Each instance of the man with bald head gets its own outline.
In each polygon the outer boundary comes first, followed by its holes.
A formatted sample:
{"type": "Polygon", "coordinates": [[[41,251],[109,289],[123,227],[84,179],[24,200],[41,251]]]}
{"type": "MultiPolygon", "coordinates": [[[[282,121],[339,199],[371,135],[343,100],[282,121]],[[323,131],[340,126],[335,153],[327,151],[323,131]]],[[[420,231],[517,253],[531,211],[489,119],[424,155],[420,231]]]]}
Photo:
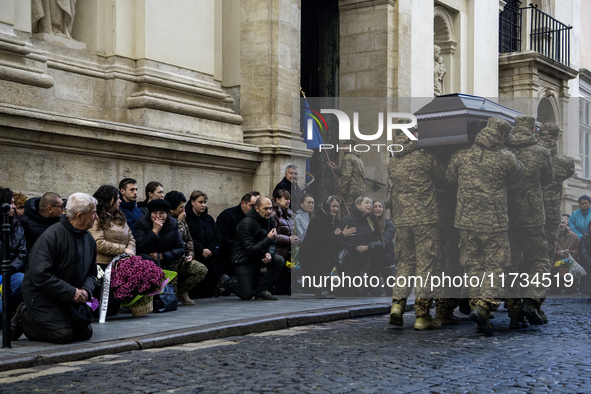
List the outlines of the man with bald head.
{"type": "Polygon", "coordinates": [[[25,206],[25,214],[20,218],[24,230],[27,246],[27,250],[31,251],[36,241],[44,231],[52,225],[58,222],[62,213],[63,205],[63,201],[59,194],[51,192],[47,192],[41,197],[32,198],[26,201],[25,206]]]}
{"type": "Polygon", "coordinates": [[[284,259],[279,255],[275,253],[277,235],[275,221],[271,216],[272,208],[271,200],[267,197],[261,197],[256,202],[253,209],[248,211],[245,218],[237,225],[236,238],[232,246],[231,261],[234,265],[234,270],[238,283],[233,282],[228,275],[223,275],[218,283],[218,287],[223,287],[244,300],[249,300],[254,296],[256,300],[276,301],[277,297],[267,291],[285,263],[284,259]],[[266,268],[266,271],[260,279],[257,277],[262,268],[266,268]]]}

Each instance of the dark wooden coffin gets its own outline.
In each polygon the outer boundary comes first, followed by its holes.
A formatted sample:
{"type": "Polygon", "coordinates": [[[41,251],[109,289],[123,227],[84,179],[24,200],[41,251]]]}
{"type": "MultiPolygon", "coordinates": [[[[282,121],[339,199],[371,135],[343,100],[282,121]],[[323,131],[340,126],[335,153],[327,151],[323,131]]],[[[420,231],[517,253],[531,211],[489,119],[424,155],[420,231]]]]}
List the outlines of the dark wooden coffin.
{"type": "Polygon", "coordinates": [[[472,144],[477,133],[484,128],[489,118],[495,116],[506,120],[513,126],[514,118],[522,114],[517,111],[481,97],[462,94],[450,94],[436,97],[428,104],[415,113],[419,135],[418,147],[431,147],[455,145],[472,144]]]}

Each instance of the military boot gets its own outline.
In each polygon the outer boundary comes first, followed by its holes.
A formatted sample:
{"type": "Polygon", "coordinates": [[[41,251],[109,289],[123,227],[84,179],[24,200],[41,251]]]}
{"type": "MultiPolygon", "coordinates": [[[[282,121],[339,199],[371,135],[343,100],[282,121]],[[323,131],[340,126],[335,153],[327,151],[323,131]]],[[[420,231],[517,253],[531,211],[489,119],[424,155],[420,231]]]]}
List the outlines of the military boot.
{"type": "Polygon", "coordinates": [[[537,302],[530,298],[523,299],[523,304],[520,311],[522,316],[526,317],[532,325],[540,325],[544,324],[543,319],[538,312],[538,307],[537,302]]]}
{"type": "Polygon", "coordinates": [[[395,301],[392,305],[391,307],[389,320],[389,324],[399,326],[403,326],[403,315],[405,311],[406,303],[405,301],[395,301]]]}
{"type": "Polygon", "coordinates": [[[189,296],[187,292],[180,292],[182,293],[178,293],[177,296],[178,300],[184,305],[186,306],[190,306],[195,305],[195,303],[189,296]]]}
{"type": "Polygon", "coordinates": [[[525,317],[521,316],[522,317],[511,317],[510,320],[510,329],[518,329],[525,328],[529,327],[529,323],[525,317]]]}
{"type": "Polygon", "coordinates": [[[440,321],[442,326],[443,325],[459,325],[460,321],[459,317],[455,316],[452,311],[445,309],[439,308],[437,309],[436,310],[436,319],[440,321]]]}
{"type": "Polygon", "coordinates": [[[547,324],[548,322],[548,318],[545,312],[540,308],[539,310],[538,308],[538,312],[541,318],[542,318],[543,324],[547,324]]]}
{"type": "Polygon", "coordinates": [[[459,300],[459,309],[460,313],[467,315],[471,314],[471,310],[468,298],[462,298],[460,299],[459,300]]]}
{"type": "Polygon", "coordinates": [[[429,315],[425,316],[416,318],[416,321],[414,327],[415,330],[427,330],[440,329],[441,327],[441,323],[438,319],[434,319],[429,315]]]}
{"type": "Polygon", "coordinates": [[[479,332],[483,333],[487,336],[492,336],[493,328],[489,321],[488,315],[488,311],[483,307],[478,305],[470,312],[469,316],[472,321],[476,323],[477,328],[479,332]]]}

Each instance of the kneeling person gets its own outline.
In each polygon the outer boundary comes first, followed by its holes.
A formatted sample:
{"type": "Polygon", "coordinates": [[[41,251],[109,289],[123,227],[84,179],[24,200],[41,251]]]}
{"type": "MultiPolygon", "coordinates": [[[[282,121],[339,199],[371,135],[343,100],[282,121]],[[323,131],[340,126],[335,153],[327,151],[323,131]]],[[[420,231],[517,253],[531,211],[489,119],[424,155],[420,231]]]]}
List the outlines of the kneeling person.
{"type": "Polygon", "coordinates": [[[88,194],[76,193],[70,196],[67,203],[66,215],[61,217],[59,222],[48,228],[38,239],[30,253],[29,267],[24,276],[22,290],[24,303],[20,305],[11,323],[12,339],[17,341],[23,332],[29,340],[46,341],[63,344],[78,340],[86,340],[92,337],[93,331],[90,323],[82,327],[75,325],[70,310],[71,304],[82,304],[88,302],[95,287],[97,274],[96,255],[96,242],[88,230],[92,227],[97,216],[96,211],[97,200],[88,194]]]}
{"type": "Polygon", "coordinates": [[[270,198],[260,197],[253,208],[248,212],[243,220],[238,224],[236,238],[232,248],[232,261],[235,265],[234,270],[238,283],[233,282],[228,275],[223,275],[218,283],[218,287],[222,286],[244,300],[250,300],[254,295],[255,299],[266,300],[278,300],[268,290],[273,280],[278,274],[285,263],[284,259],[275,253],[277,233],[275,227],[275,221],[271,218],[272,204],[270,198]],[[267,270],[258,281],[258,274],[264,266],[267,270]]]}

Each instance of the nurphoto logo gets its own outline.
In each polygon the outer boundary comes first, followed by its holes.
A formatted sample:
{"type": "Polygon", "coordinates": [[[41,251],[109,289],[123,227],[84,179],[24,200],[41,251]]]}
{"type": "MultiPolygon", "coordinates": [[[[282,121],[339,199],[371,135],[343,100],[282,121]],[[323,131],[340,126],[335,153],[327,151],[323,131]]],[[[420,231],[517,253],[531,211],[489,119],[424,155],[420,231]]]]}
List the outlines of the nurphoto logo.
{"type": "Polygon", "coordinates": [[[310,108],[305,114],[306,120],[306,138],[309,142],[314,139],[315,130],[329,131],[327,123],[322,114],[330,114],[335,115],[338,122],[338,140],[345,144],[344,146],[322,143],[318,145],[320,151],[327,150],[336,149],[336,151],[345,150],[351,152],[351,150],[361,153],[375,149],[379,152],[380,148],[384,147],[390,152],[395,153],[403,150],[403,145],[392,143],[388,144],[378,143],[360,143],[352,144],[348,142],[352,140],[367,141],[376,141],[382,138],[385,129],[387,141],[393,141],[395,136],[395,130],[401,130],[410,140],[418,140],[410,129],[417,125],[417,119],[414,115],[409,113],[389,112],[377,112],[378,127],[376,133],[364,134],[360,129],[359,112],[353,112],[353,123],[352,128],[350,117],[346,112],[336,109],[320,109],[320,113],[310,108]]]}

